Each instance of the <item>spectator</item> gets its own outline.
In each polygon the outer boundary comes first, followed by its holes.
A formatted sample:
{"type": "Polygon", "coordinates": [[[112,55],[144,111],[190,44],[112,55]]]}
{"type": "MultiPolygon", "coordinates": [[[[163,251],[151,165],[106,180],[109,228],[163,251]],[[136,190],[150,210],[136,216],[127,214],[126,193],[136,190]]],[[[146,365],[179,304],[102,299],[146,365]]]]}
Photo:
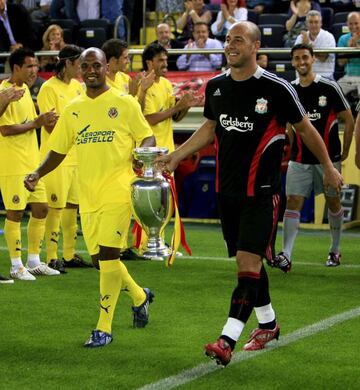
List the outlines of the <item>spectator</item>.
{"type": "MultiPolygon", "coordinates": [[[[295,44],[303,43],[311,46],[314,48],[332,48],[336,47],[336,42],[333,34],[321,28],[322,26],[322,17],[320,12],[314,10],[307,12],[306,19],[306,25],[309,31],[302,31],[296,39],[295,44]]],[[[322,54],[315,54],[315,61],[312,67],[314,73],[333,79],[335,67],[335,54],[326,53],[322,54]]]]}
{"type": "Polygon", "coordinates": [[[211,13],[204,4],[204,0],[188,0],[184,2],[185,11],[177,21],[176,23],[178,29],[182,30],[182,37],[187,39],[191,39],[195,23],[199,22],[203,22],[208,25],[212,19],[211,13]]]}
{"type": "Polygon", "coordinates": [[[355,10],[358,6],[359,8],[358,1],[356,0],[330,0],[329,3],[330,3],[329,6],[334,9],[334,13],[341,12],[349,12],[355,10]]]}
{"type": "Polygon", "coordinates": [[[274,5],[274,0],[247,0],[246,2],[247,8],[253,11],[258,14],[260,14],[266,12],[270,12],[272,8],[274,5]]]}
{"type": "Polygon", "coordinates": [[[79,22],[79,18],[76,9],[76,1],[74,0],[52,0],[50,7],[50,13],[51,19],[72,19],[77,25],[79,22]]]}
{"type": "Polygon", "coordinates": [[[89,19],[99,19],[100,17],[100,0],[78,0],[77,3],[76,9],[79,20],[81,21],[89,19]]]}
{"type": "MultiPolygon", "coordinates": [[[[178,70],[201,71],[213,71],[220,68],[222,63],[222,54],[182,54],[177,61],[178,70]]],[[[185,47],[185,49],[222,49],[222,44],[218,40],[209,38],[209,32],[208,25],[203,22],[195,22],[193,34],[194,41],[190,41],[185,47]]]]}
{"type": "MultiPolygon", "coordinates": [[[[51,24],[44,33],[42,38],[43,44],[42,51],[47,51],[56,50],[60,51],[66,45],[63,38],[63,30],[59,25],[51,24]]],[[[56,57],[46,56],[41,56],[40,59],[40,66],[43,71],[51,71],[55,69],[55,64],[57,61],[56,57]]]]}
{"type": "Polygon", "coordinates": [[[10,51],[12,52],[18,48],[24,46],[32,48],[35,40],[32,28],[31,18],[28,12],[24,6],[20,4],[13,4],[4,0],[0,0],[0,51],[10,51]]]}
{"type": "MultiPolygon", "coordinates": [[[[345,73],[343,77],[338,80],[338,82],[344,93],[346,95],[353,91],[357,91],[359,97],[360,95],[360,59],[358,55],[357,57],[347,59],[343,58],[338,60],[340,65],[345,65],[345,73]]],[[[338,41],[338,47],[360,48],[360,12],[351,12],[348,16],[347,21],[347,25],[350,32],[341,36],[338,41]]]]}
{"type": "Polygon", "coordinates": [[[311,10],[316,10],[321,12],[321,8],[319,4],[313,1],[307,0],[292,0],[290,3],[290,7],[288,13],[289,18],[286,22],[285,28],[288,32],[284,36],[284,47],[292,47],[294,44],[298,35],[304,30],[305,31],[307,30],[306,23],[306,17],[307,13],[311,10]]]}
{"type": "MultiPolygon", "coordinates": [[[[108,19],[111,23],[115,23],[116,20],[119,16],[124,14],[124,0],[102,0],[101,5],[101,13],[102,17],[108,19]]],[[[125,27],[123,21],[121,21],[118,26],[117,34],[117,38],[120,38],[121,40],[125,40],[125,27]]]]}
{"type": "Polygon", "coordinates": [[[162,12],[166,14],[178,13],[183,12],[184,8],[184,1],[182,0],[158,0],[156,3],[156,11],[158,12],[162,12]]]}
{"type": "Polygon", "coordinates": [[[257,57],[257,64],[264,69],[267,69],[268,67],[268,60],[269,62],[268,55],[266,54],[258,54],[257,57]]]}
{"type": "MultiPolygon", "coordinates": [[[[171,36],[170,26],[165,23],[160,23],[156,28],[157,40],[153,42],[159,44],[166,49],[179,49],[184,47],[184,43],[176,39],[172,39],[171,36]]],[[[178,69],[176,65],[176,62],[179,56],[177,55],[168,55],[168,71],[177,71],[178,69]]]]}
{"type": "Polygon", "coordinates": [[[235,23],[243,20],[247,20],[247,14],[248,12],[246,7],[245,0],[222,0],[221,6],[221,10],[218,12],[216,20],[211,26],[211,30],[212,34],[216,37],[225,37],[229,28],[235,23]]]}

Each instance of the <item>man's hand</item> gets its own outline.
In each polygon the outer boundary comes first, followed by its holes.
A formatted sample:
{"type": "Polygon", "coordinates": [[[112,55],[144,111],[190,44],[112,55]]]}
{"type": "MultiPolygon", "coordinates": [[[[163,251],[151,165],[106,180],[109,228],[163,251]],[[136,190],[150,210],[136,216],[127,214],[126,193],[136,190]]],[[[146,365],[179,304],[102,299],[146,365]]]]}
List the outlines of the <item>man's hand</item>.
{"type": "Polygon", "coordinates": [[[54,127],[59,117],[54,110],[52,110],[50,111],[39,115],[35,120],[35,127],[38,128],[43,127],[41,126],[48,127],[54,127]]]}
{"type": "Polygon", "coordinates": [[[24,95],[25,91],[24,89],[16,89],[14,85],[10,87],[5,89],[0,92],[0,105],[1,103],[5,104],[9,104],[10,102],[14,102],[20,100],[23,95],[24,95]]]}
{"type": "Polygon", "coordinates": [[[182,159],[179,160],[176,156],[176,152],[172,152],[171,154],[165,155],[160,156],[155,159],[154,162],[158,168],[161,172],[168,172],[170,173],[174,171],[177,167],[181,160],[182,159]]]}
{"type": "Polygon", "coordinates": [[[303,44],[309,44],[310,41],[309,34],[307,31],[301,31],[302,39],[303,44]]]}
{"type": "Polygon", "coordinates": [[[25,177],[24,181],[24,185],[27,190],[31,192],[33,192],[39,180],[39,175],[37,172],[33,172],[25,177]]]}
{"type": "Polygon", "coordinates": [[[324,168],[324,178],[323,180],[325,189],[326,188],[331,187],[337,190],[338,194],[341,190],[341,188],[343,184],[343,178],[342,176],[337,169],[332,166],[331,166],[327,169],[324,168]]]}
{"type": "Polygon", "coordinates": [[[194,96],[193,92],[188,92],[181,97],[176,104],[176,107],[181,111],[188,108],[199,105],[200,101],[201,101],[201,97],[197,96],[194,96]]]}

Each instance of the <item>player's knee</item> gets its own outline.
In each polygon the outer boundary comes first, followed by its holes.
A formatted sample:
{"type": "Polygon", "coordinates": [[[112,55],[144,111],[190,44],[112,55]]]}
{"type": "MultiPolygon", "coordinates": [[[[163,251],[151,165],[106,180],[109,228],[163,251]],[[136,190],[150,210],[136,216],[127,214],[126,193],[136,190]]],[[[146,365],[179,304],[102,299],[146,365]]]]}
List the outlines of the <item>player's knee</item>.
{"type": "Polygon", "coordinates": [[[22,210],[7,210],[6,213],[6,217],[9,221],[16,222],[21,222],[21,221],[23,214],[24,211],[22,210]]]}
{"type": "Polygon", "coordinates": [[[46,203],[38,203],[36,204],[32,204],[31,207],[31,212],[33,217],[35,218],[42,219],[47,217],[48,211],[48,204],[46,203]]]}
{"type": "Polygon", "coordinates": [[[286,208],[290,210],[292,210],[301,211],[304,202],[304,198],[300,196],[289,195],[288,197],[287,195],[287,201],[286,208]]]}
{"type": "Polygon", "coordinates": [[[120,249],[111,247],[100,246],[99,257],[100,260],[110,260],[119,259],[120,257],[120,249]]]}
{"type": "Polygon", "coordinates": [[[100,269],[99,264],[99,254],[95,254],[97,255],[93,255],[91,256],[92,262],[95,268],[98,270],[100,269]]]}

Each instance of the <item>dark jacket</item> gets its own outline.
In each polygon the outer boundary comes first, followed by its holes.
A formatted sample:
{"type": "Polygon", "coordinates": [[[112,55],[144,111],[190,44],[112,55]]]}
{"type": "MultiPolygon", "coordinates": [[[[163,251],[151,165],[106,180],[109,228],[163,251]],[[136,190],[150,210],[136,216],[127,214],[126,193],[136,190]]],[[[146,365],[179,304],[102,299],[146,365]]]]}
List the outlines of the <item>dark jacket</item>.
{"type": "MultiPolygon", "coordinates": [[[[19,4],[11,4],[7,3],[7,8],[8,16],[11,28],[16,42],[21,44],[25,47],[33,48],[34,43],[35,39],[33,31],[32,24],[30,16],[28,12],[24,6],[19,4]]],[[[6,51],[6,52],[10,50],[10,41],[6,30],[2,21],[0,21],[0,51],[6,51]]]]}

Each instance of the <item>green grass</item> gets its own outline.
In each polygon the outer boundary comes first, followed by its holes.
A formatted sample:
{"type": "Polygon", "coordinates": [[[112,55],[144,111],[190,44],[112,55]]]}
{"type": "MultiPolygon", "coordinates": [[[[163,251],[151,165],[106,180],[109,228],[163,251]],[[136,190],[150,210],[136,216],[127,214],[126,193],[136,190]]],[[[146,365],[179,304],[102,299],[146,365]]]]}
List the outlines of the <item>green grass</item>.
{"type": "MultiPolygon", "coordinates": [[[[129,297],[121,294],[113,324],[114,342],[106,348],[94,350],[83,349],[82,345],[96,324],[98,316],[98,272],[92,269],[70,270],[68,274],[57,277],[38,277],[35,283],[15,281],[14,285],[0,285],[0,389],[135,389],[206,362],[202,349],[204,344],[217,338],[227,317],[230,296],[236,282],[236,268],[234,262],[210,259],[227,256],[218,225],[192,225],[187,225],[187,237],[194,255],[205,259],[177,259],[173,267],[167,270],[163,263],[147,261],[126,262],[128,269],[140,284],[152,288],[156,296],[151,308],[150,325],[144,329],[132,329],[131,304],[129,297]]],[[[222,387],[237,389],[360,389],[359,349],[360,329],[358,317],[319,333],[237,364],[230,364],[226,370],[219,370],[181,386],[180,389],[218,389],[222,387]]],[[[290,275],[268,268],[273,305],[284,335],[334,315],[359,306],[360,286],[360,268],[341,266],[332,270],[323,266],[328,251],[329,239],[327,232],[307,232],[299,235],[294,252],[294,265],[290,275]]],[[[345,232],[342,244],[343,264],[353,264],[360,267],[359,236],[356,232],[345,232]]],[[[1,249],[0,254],[0,273],[8,275],[9,263],[7,250],[1,249]]],[[[256,323],[252,316],[238,344],[237,352],[256,323]]],[[[4,237],[0,234],[0,247],[5,247],[4,237]]],[[[79,248],[84,249],[83,239],[79,236],[79,248]]]]}

